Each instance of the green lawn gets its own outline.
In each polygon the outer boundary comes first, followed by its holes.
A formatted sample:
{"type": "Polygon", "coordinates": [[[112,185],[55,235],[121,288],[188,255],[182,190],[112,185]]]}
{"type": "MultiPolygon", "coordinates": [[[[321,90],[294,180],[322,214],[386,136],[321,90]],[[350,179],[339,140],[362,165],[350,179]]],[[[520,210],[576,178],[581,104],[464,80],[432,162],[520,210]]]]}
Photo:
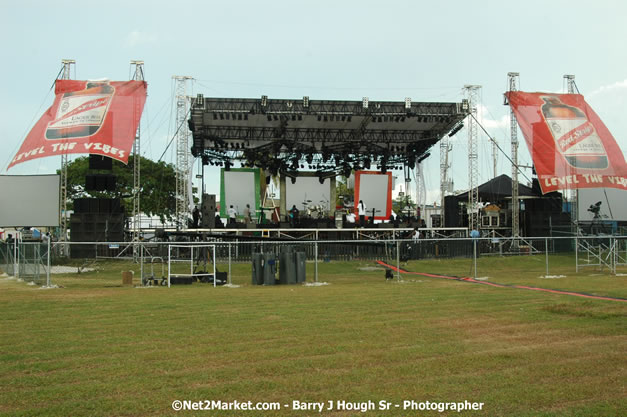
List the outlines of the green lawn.
{"type": "MultiPolygon", "coordinates": [[[[603,301],[404,274],[402,281],[385,282],[383,270],[370,261],[319,263],[319,280],[330,285],[251,287],[249,264],[232,265],[234,288],[214,288],[204,284],[166,288],[121,287],[121,271],[139,267],[123,262],[99,262],[95,272],[52,277],[62,288],[47,290],[0,278],[0,415],[34,415],[152,415],[269,416],[277,415],[388,416],[429,415],[537,416],[621,416],[627,414],[627,302],[603,301]],[[402,411],[399,407],[386,411],[257,411],[172,411],[171,402],[175,400],[269,401],[290,404],[293,400],[323,402],[340,400],[359,402],[386,400],[400,405],[404,400],[446,402],[484,402],[483,410],[471,412],[402,411]]],[[[627,298],[627,278],[588,268],[576,275],[572,258],[552,256],[550,273],[566,277],[544,279],[544,257],[535,257],[479,258],[478,275],[503,284],[523,284],[627,298]]],[[[469,276],[473,272],[470,259],[410,262],[401,266],[407,270],[469,276]]],[[[313,280],[313,264],[308,264],[308,282],[313,280]]]]}

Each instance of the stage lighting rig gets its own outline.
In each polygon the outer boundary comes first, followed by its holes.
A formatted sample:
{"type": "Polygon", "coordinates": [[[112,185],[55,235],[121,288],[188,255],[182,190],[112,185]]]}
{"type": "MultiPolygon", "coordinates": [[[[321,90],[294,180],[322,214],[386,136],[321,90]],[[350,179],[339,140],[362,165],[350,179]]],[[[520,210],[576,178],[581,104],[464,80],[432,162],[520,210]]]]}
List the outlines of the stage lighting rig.
{"type": "Polygon", "coordinates": [[[427,103],[411,102],[410,98],[397,102],[383,102],[369,103],[368,96],[359,101],[310,100],[307,95],[295,100],[270,99],[265,95],[260,99],[214,98],[204,97],[202,104],[192,106],[189,126],[193,136],[192,156],[202,157],[203,164],[225,162],[240,161],[248,166],[262,168],[276,174],[290,170],[298,170],[307,165],[325,172],[341,174],[348,170],[369,169],[374,163],[386,170],[402,165],[413,165],[415,161],[428,154],[430,148],[444,136],[455,129],[468,113],[462,110],[463,103],[427,103]]]}

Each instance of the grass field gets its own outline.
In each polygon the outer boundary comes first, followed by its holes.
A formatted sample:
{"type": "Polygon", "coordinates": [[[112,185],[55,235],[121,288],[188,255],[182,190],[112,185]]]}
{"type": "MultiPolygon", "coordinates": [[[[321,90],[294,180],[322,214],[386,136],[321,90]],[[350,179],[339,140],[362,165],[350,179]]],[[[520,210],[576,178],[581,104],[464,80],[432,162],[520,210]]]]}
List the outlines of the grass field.
{"type": "MultiPolygon", "coordinates": [[[[0,281],[0,416],[49,415],[61,416],[96,415],[136,416],[145,415],[269,416],[278,415],[386,416],[435,415],[527,416],[627,416],[627,302],[597,300],[408,275],[401,281],[385,282],[383,271],[372,262],[332,262],[319,264],[319,280],[330,285],[261,287],[251,286],[249,264],[233,264],[233,288],[214,288],[204,284],[166,288],[121,287],[121,271],[139,267],[125,262],[99,262],[93,272],[52,277],[63,288],[43,289],[5,278],[0,281]],[[294,400],[317,402],[338,401],[361,402],[386,400],[400,405],[405,400],[441,402],[484,402],[482,411],[413,411],[393,407],[386,411],[294,411],[283,408],[279,411],[172,411],[173,400],[268,401],[291,405],[294,400]]],[[[503,284],[521,284],[627,298],[627,277],[587,269],[576,275],[571,257],[551,256],[551,274],[566,276],[544,280],[544,256],[478,259],[478,275],[503,284]]],[[[402,267],[408,270],[469,276],[472,262],[463,260],[411,261],[402,267]]],[[[313,279],[313,266],[309,264],[308,281],[313,279]]]]}

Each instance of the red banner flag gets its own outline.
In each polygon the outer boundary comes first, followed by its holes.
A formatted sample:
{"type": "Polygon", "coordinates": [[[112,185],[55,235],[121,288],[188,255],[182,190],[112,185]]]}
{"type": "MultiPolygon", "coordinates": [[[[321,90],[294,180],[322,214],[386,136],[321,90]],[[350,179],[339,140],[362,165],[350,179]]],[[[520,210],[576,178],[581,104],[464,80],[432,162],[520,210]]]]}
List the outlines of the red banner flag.
{"type": "Polygon", "coordinates": [[[623,189],[627,189],[627,165],[620,149],[612,135],[595,112],[585,101],[582,95],[572,94],[531,93],[513,91],[505,94],[514,112],[531,154],[542,192],[546,193],[561,189],[594,188],[605,187],[623,189]]]}
{"type": "Polygon", "coordinates": [[[86,153],[103,155],[127,163],[129,154],[132,148],[146,98],[147,85],[145,81],[95,81],[57,80],[55,90],[56,96],[53,104],[42,116],[29,133],[18,152],[8,167],[33,159],[49,156],[74,153],[86,153]]]}

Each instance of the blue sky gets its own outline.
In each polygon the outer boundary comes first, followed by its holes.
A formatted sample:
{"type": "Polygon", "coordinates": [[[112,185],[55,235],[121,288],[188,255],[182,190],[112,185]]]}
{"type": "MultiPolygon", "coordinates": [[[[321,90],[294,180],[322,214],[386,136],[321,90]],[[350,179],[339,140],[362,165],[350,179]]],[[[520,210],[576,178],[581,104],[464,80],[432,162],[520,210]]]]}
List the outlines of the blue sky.
{"type": "MultiPolygon", "coordinates": [[[[217,97],[246,97],[295,98],[359,100],[366,95],[370,100],[461,101],[465,84],[482,84],[482,122],[509,153],[509,112],[501,97],[507,86],[507,71],[520,72],[520,90],[563,92],[563,74],[575,74],[577,86],[614,135],[624,153],[627,148],[627,127],[624,116],[627,103],[627,55],[625,51],[627,2],[603,0],[592,2],[552,1],[365,1],[146,1],[0,1],[0,35],[3,39],[0,93],[0,174],[52,173],[61,164],[58,157],[45,158],[17,165],[7,172],[6,167],[35,121],[53,101],[51,86],[65,57],[77,60],[73,78],[129,80],[131,59],[144,60],[148,97],[142,121],[142,154],[155,160],[160,157],[173,134],[173,75],[188,75],[196,78],[191,93],[217,97]]],[[[456,190],[467,187],[467,135],[464,128],[454,139],[452,172],[456,190]]],[[[439,198],[439,148],[437,144],[425,166],[427,187],[431,201],[439,198]]],[[[491,179],[491,146],[483,135],[479,147],[480,182],[491,179]]],[[[208,191],[219,193],[219,175],[209,170],[208,191]]],[[[499,157],[499,172],[512,172],[505,158],[499,157]]],[[[521,163],[531,164],[525,145],[521,146],[521,163]]],[[[174,162],[174,152],[168,151],[163,159],[174,162]]]]}

